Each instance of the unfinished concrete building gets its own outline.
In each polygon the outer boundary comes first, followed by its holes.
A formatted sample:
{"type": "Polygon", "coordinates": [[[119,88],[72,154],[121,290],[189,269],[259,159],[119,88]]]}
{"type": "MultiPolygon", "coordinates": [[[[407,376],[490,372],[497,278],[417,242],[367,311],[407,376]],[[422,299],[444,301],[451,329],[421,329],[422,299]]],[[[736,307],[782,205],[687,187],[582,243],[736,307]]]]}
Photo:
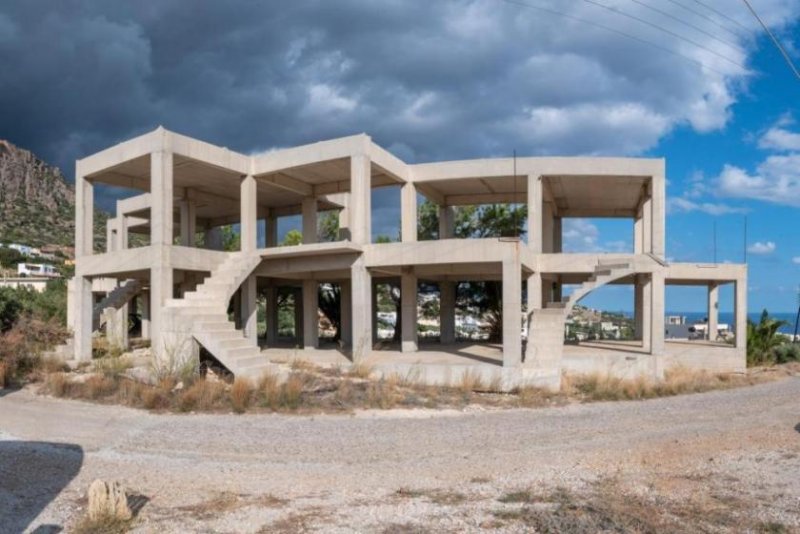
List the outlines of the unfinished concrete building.
{"type": "Polygon", "coordinates": [[[521,383],[558,388],[563,371],[600,371],[626,376],[642,374],[657,378],[674,363],[717,371],[737,371],[745,368],[746,265],[672,263],[665,260],[665,163],[661,159],[569,157],[511,158],[407,164],[374,143],[364,134],[247,156],[159,128],[80,160],[76,163],[76,275],[73,283],[71,317],[76,359],[90,359],[92,338],[105,316],[107,333],[122,344],[127,344],[127,312],[135,305],[142,316],[141,336],[150,339],[156,360],[196,358],[202,348],[235,375],[257,377],[276,362],[298,357],[322,363],[357,363],[368,359],[378,372],[408,374],[426,382],[456,381],[466,371],[501,381],[507,388],[521,383]],[[669,343],[664,339],[665,285],[701,285],[708,290],[709,332],[717,326],[719,285],[734,284],[735,343],[669,343]],[[565,320],[578,299],[607,284],[630,284],[635,294],[635,342],[564,344],[565,320]],[[455,335],[456,284],[476,280],[502,281],[502,344],[460,342],[455,335]],[[453,206],[499,203],[528,204],[527,238],[455,239],[453,233],[453,206]],[[633,250],[630,254],[562,253],[562,220],[572,217],[613,217],[633,220],[633,250]],[[402,343],[379,350],[375,347],[375,283],[398,280],[401,288],[402,343]],[[400,187],[401,241],[373,243],[371,197],[374,188],[400,187]],[[118,186],[142,192],[119,202],[108,225],[108,247],[102,254],[93,250],[94,185],[118,186]],[[318,288],[322,283],[340,287],[341,344],[319,346],[318,288]],[[440,333],[436,342],[419,345],[417,293],[420,282],[439,285],[440,333]],[[295,297],[295,339],[278,339],[278,288],[291,288],[295,297]],[[418,198],[425,197],[439,206],[439,234],[436,240],[418,241],[418,198]],[[279,247],[277,219],[301,214],[303,244],[279,247]],[[318,213],[337,209],[340,227],[338,242],[317,242],[318,213]],[[223,251],[220,227],[239,224],[240,251],[223,251]],[[266,297],[266,333],[257,335],[257,297],[266,297]],[[98,280],[116,279],[114,290],[98,293],[98,280]],[[133,234],[145,235],[146,246],[129,247],[133,234]],[[578,286],[567,296],[563,286],[578,286]]]}

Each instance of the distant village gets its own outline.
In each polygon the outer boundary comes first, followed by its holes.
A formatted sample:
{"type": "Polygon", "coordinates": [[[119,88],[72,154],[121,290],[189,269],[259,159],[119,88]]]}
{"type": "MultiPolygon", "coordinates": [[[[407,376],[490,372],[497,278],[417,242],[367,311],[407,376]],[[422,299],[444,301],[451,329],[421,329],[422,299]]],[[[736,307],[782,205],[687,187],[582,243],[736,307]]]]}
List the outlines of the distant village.
{"type": "Polygon", "coordinates": [[[39,292],[44,291],[48,282],[70,276],[74,265],[74,261],[68,251],[59,246],[45,247],[40,248],[18,243],[0,243],[0,287],[27,287],[39,292]]]}

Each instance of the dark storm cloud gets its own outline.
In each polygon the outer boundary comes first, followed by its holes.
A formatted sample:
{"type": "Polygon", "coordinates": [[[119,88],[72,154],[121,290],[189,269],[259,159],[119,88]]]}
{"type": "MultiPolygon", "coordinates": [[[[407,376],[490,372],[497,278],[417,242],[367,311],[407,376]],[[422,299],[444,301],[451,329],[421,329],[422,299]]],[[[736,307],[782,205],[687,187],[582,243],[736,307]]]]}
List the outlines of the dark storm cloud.
{"type": "MultiPolygon", "coordinates": [[[[676,56],[660,54],[593,27],[494,0],[369,0],[183,1],[102,2],[28,0],[0,5],[0,135],[61,166],[71,177],[75,159],[160,125],[179,132],[247,153],[363,132],[408,161],[509,154],[515,147],[519,153],[639,153],[651,147],[676,124],[689,123],[699,131],[722,127],[735,96],[730,86],[747,73],[694,50],[686,51],[724,74],[714,74],[676,56]]],[[[611,14],[594,11],[585,2],[543,1],[558,9],[640,34],[647,34],[611,14]]],[[[794,14],[785,0],[769,0],[784,19],[794,14]]],[[[727,52],[745,62],[745,50],[727,52]]]]}

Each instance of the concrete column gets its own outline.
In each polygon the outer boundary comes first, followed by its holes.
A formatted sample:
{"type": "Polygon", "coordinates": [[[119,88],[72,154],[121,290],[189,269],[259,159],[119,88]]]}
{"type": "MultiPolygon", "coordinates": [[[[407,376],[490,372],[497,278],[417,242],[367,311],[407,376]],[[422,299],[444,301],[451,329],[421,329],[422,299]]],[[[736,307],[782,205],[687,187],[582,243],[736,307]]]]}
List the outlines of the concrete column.
{"type": "Polygon", "coordinates": [[[270,285],[266,291],[266,341],[269,348],[277,345],[278,337],[278,320],[279,315],[278,298],[278,287],[275,285],[270,285]]]}
{"type": "Polygon", "coordinates": [[[151,153],[151,197],[152,201],[151,210],[151,245],[172,245],[174,240],[173,219],[173,155],[171,151],[164,150],[151,153]]]}
{"type": "Polygon", "coordinates": [[[371,323],[372,341],[373,344],[377,342],[379,338],[378,331],[379,327],[378,320],[378,292],[377,288],[378,284],[377,280],[372,279],[371,282],[371,312],[370,319],[371,323]]]}
{"type": "Polygon", "coordinates": [[[372,347],[372,278],[370,273],[366,267],[364,257],[360,256],[351,267],[351,295],[352,317],[352,358],[354,363],[361,361],[370,355],[372,347]]]}
{"type": "Polygon", "coordinates": [[[503,347],[503,367],[509,367],[519,366],[522,362],[521,315],[521,268],[519,257],[503,260],[502,275],[502,313],[503,347]]]}
{"type": "Polygon", "coordinates": [[[278,228],[277,219],[273,209],[270,209],[265,222],[265,243],[267,248],[275,247],[278,246],[278,228]]]}
{"type": "Polygon", "coordinates": [[[106,253],[114,252],[118,249],[117,240],[116,223],[116,219],[108,219],[106,225],[106,253]]]}
{"type": "Polygon", "coordinates": [[[317,206],[317,201],[315,197],[305,197],[302,201],[302,222],[303,244],[308,244],[317,243],[317,223],[318,219],[317,206]]]}
{"type": "Polygon", "coordinates": [[[167,346],[162,334],[165,317],[163,312],[165,303],[167,299],[172,298],[173,292],[173,269],[168,266],[160,265],[151,268],[150,293],[151,329],[151,344],[154,354],[158,357],[163,356],[171,351],[178,351],[180,347],[167,346]]]}
{"type": "Polygon", "coordinates": [[[401,328],[401,348],[402,352],[416,352],[418,348],[417,323],[418,314],[417,309],[418,279],[412,268],[404,268],[401,277],[401,311],[402,315],[401,328]]]}
{"type": "Polygon", "coordinates": [[[350,279],[340,281],[340,337],[342,344],[346,347],[352,347],[352,287],[350,279]]]}
{"type": "Polygon", "coordinates": [[[371,162],[368,155],[356,155],[351,158],[351,195],[349,208],[350,214],[350,224],[351,242],[359,244],[367,244],[371,242],[371,162]]]}
{"type": "Polygon", "coordinates": [[[243,177],[240,186],[240,239],[242,251],[251,252],[257,250],[257,229],[258,225],[257,204],[257,185],[254,177],[250,175],[243,177]]]}
{"type": "Polygon", "coordinates": [[[117,309],[108,308],[103,312],[106,317],[106,338],[110,345],[124,351],[128,348],[129,344],[128,333],[128,305],[126,304],[117,309]]]}
{"type": "Polygon", "coordinates": [[[737,349],[746,350],[747,332],[747,281],[746,274],[734,282],[735,300],[734,298],[735,322],[734,328],[735,330],[735,346],[737,349]]]}
{"type": "Polygon", "coordinates": [[[446,281],[439,282],[440,298],[440,342],[443,344],[454,344],[456,339],[455,324],[455,315],[456,293],[457,286],[456,282],[446,281]]]}
{"type": "Polygon", "coordinates": [[[301,347],[303,346],[304,336],[304,319],[303,302],[302,289],[293,288],[294,308],[294,320],[295,342],[296,346],[301,347]]]}
{"type": "Polygon", "coordinates": [[[205,241],[207,249],[212,250],[222,250],[223,248],[222,232],[220,227],[214,226],[216,227],[211,227],[206,230],[206,237],[205,241]]]}
{"type": "Polygon", "coordinates": [[[644,254],[643,234],[644,220],[642,206],[640,205],[637,212],[634,222],[633,232],[634,252],[636,254],[644,254]]]}
{"type": "Polygon", "coordinates": [[[657,271],[652,273],[650,288],[651,300],[650,305],[651,311],[650,318],[651,354],[660,355],[664,355],[665,327],[665,284],[663,272],[657,271]]]}
{"type": "Polygon", "coordinates": [[[651,230],[652,234],[651,243],[652,253],[662,259],[665,255],[665,176],[663,170],[660,175],[653,176],[653,181],[651,187],[651,199],[652,223],[651,230]]]}
{"type": "Polygon", "coordinates": [[[552,253],[554,250],[554,242],[553,238],[554,234],[554,228],[553,207],[550,202],[542,202],[542,250],[545,253],[552,253]]]}
{"type": "Polygon", "coordinates": [[[416,242],[418,231],[417,196],[416,189],[413,183],[408,182],[403,185],[401,189],[401,236],[402,242],[416,242]]]}
{"type": "Polygon", "coordinates": [[[76,208],[75,247],[75,255],[77,259],[83,256],[88,256],[93,254],[94,231],[94,196],[93,184],[87,179],[83,175],[79,164],[76,164],[76,178],[75,182],[76,194],[75,210],[76,208]]]}
{"type": "Polygon", "coordinates": [[[535,175],[528,175],[528,215],[527,224],[528,246],[533,253],[543,253],[543,231],[542,227],[543,211],[543,202],[542,177],[535,175]]]}
{"type": "Polygon", "coordinates": [[[451,206],[438,206],[439,224],[439,239],[450,239],[454,238],[455,222],[455,217],[454,208],[451,206]]]}
{"type": "Polygon", "coordinates": [[[317,280],[304,280],[302,289],[303,311],[303,347],[306,349],[318,348],[319,344],[318,288],[318,284],[317,280]]]}
{"type": "Polygon", "coordinates": [[[123,214],[117,217],[118,221],[117,228],[117,243],[120,250],[125,250],[129,248],[128,229],[128,223],[127,216],[123,214]]]}
{"type": "Polygon", "coordinates": [[[542,277],[540,272],[528,274],[527,281],[527,307],[528,313],[536,309],[542,309],[543,305],[543,294],[542,283],[543,285],[542,277]]]}
{"type": "Polygon", "coordinates": [[[652,220],[653,222],[652,213],[652,199],[648,197],[644,201],[642,207],[642,223],[641,221],[642,231],[641,241],[642,253],[653,253],[652,242],[653,227],[652,220]]]}
{"type": "Polygon", "coordinates": [[[562,217],[554,217],[553,222],[553,253],[561,253],[563,249],[563,232],[562,217]]]}
{"type": "Polygon", "coordinates": [[[716,341],[718,334],[718,321],[719,305],[718,303],[719,287],[718,283],[710,283],[708,286],[708,309],[707,338],[710,341],[716,341]]]}
{"type": "Polygon", "coordinates": [[[349,207],[351,194],[349,193],[343,193],[341,200],[343,206],[339,213],[339,240],[351,240],[351,212],[349,207]]]}
{"type": "Polygon", "coordinates": [[[195,247],[196,221],[196,205],[194,199],[186,198],[180,201],[180,242],[182,246],[191,247],[195,247]]]}
{"type": "Polygon", "coordinates": [[[645,283],[642,281],[643,275],[636,275],[634,279],[634,338],[638,340],[643,340],[644,314],[645,283]]]}
{"type": "Polygon", "coordinates": [[[150,308],[150,297],[149,292],[145,291],[141,293],[141,339],[151,339],[150,308]]]}
{"type": "Polygon", "coordinates": [[[92,321],[93,309],[92,284],[90,279],[80,276],[74,276],[74,315],[73,322],[75,359],[81,361],[90,361],[92,357],[92,321]]]}
{"type": "Polygon", "coordinates": [[[257,276],[252,274],[246,278],[241,287],[241,309],[242,325],[245,337],[254,343],[258,342],[257,332],[258,328],[257,321],[257,276]]]}

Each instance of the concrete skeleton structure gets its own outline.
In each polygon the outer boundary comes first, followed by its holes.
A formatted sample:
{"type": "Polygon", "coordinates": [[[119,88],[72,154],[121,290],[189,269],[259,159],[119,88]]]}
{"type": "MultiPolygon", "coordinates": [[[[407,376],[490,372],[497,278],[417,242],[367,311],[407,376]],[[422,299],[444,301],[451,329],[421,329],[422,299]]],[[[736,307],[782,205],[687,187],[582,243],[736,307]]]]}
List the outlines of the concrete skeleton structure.
{"type": "MultiPolygon", "coordinates": [[[[559,157],[488,159],[407,165],[363,134],[249,156],[160,129],[76,161],[76,274],[71,292],[75,358],[89,359],[98,310],[120,311],[133,302],[147,318],[142,335],[150,338],[156,359],[195,358],[201,346],[236,375],[259,376],[278,358],[299,353],[280,344],[277,321],[278,289],[294,293],[297,337],[289,346],[303,347],[299,355],[313,360],[319,353],[318,287],[323,282],[341,287],[342,347],[335,353],[353,363],[376,357],[383,372],[413,372],[430,383],[451,380],[470,369],[501,380],[508,388],[523,382],[557,389],[564,369],[661,376],[666,366],[690,357],[694,366],[736,371],[745,367],[745,336],[737,336],[734,346],[717,347],[708,361],[696,354],[674,357],[664,348],[664,297],[666,284],[707,286],[710,331],[717,322],[718,286],[728,283],[735,285],[736,333],[746,331],[746,265],[668,263],[665,259],[665,165],[662,159],[559,157]],[[635,296],[636,349],[605,353],[594,363],[584,355],[570,361],[564,350],[564,322],[572,307],[586,294],[606,284],[632,284],[635,296]],[[457,283],[480,280],[502,281],[502,347],[495,358],[466,357],[459,351],[455,326],[457,283]],[[454,206],[497,203],[528,204],[527,243],[517,238],[454,239],[454,206]],[[633,220],[633,250],[630,254],[566,253],[562,252],[562,220],[571,217],[613,217],[633,220]],[[376,316],[375,283],[400,281],[402,342],[394,358],[373,348],[376,316]],[[372,243],[371,190],[389,185],[401,188],[401,242],[372,243]],[[419,353],[417,293],[420,281],[439,285],[442,357],[427,361],[430,349],[419,353]],[[93,251],[94,185],[105,184],[137,190],[141,193],[117,202],[116,216],[108,221],[108,248],[103,254],[93,251]],[[420,195],[439,205],[439,237],[431,241],[418,241],[418,202],[420,195]],[[301,214],[303,245],[277,246],[277,218],[301,214]],[[340,240],[317,243],[318,213],[327,209],[339,211],[340,240]],[[223,252],[221,226],[239,224],[240,251],[223,252]],[[256,315],[258,294],[266,297],[266,348],[259,346],[256,315]],[[115,278],[119,286],[98,304],[93,296],[92,280],[115,278]],[[130,248],[130,233],[148,235],[148,246],[130,248]],[[561,297],[563,285],[579,285],[568,298],[561,297]],[[264,224],[264,243],[258,243],[258,224],[264,224]],[[520,334],[527,325],[527,340],[520,334]],[[233,301],[233,321],[228,312],[233,301]]],[[[127,343],[122,320],[110,321],[116,337],[127,343]]]]}

